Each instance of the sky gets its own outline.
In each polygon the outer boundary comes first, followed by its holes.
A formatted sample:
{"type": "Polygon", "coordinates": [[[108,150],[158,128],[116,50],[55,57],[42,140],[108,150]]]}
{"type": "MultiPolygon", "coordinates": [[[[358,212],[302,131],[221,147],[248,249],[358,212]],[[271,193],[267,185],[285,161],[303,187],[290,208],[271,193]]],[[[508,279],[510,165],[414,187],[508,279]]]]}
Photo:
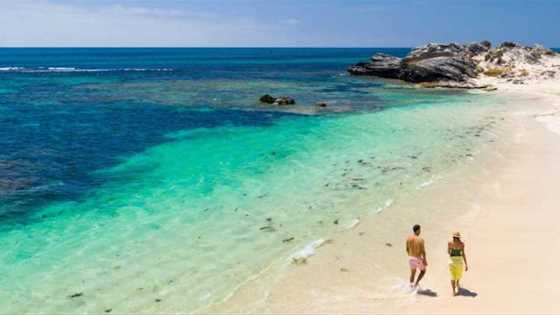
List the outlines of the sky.
{"type": "Polygon", "coordinates": [[[527,44],[539,43],[551,47],[560,47],[560,0],[127,0],[0,0],[0,47],[163,47],[392,47],[412,47],[428,42],[467,42],[485,40],[496,42],[511,40],[527,44]]]}

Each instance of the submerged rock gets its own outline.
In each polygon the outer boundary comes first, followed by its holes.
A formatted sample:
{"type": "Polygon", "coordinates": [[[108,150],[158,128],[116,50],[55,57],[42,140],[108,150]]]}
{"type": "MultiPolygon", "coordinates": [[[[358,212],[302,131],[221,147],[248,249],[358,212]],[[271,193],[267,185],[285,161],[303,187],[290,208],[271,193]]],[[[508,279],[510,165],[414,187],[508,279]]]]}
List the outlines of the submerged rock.
{"type": "Polygon", "coordinates": [[[259,228],[260,231],[269,232],[273,232],[277,230],[273,227],[268,225],[269,226],[264,226],[259,228]]]}
{"type": "Polygon", "coordinates": [[[263,95],[260,99],[260,102],[270,104],[274,103],[276,100],[276,98],[275,98],[270,95],[266,94],[267,95],[263,95]]]}
{"type": "Polygon", "coordinates": [[[294,237],[288,237],[290,238],[283,239],[282,242],[284,243],[288,243],[294,240],[296,238],[294,237]]]}
{"type": "Polygon", "coordinates": [[[83,292],[77,292],[79,293],[74,293],[74,294],[67,296],[70,298],[75,298],[80,297],[84,295],[83,292]]]}
{"type": "Polygon", "coordinates": [[[260,102],[268,104],[281,105],[293,105],[295,104],[295,100],[293,98],[285,96],[276,97],[266,94],[267,95],[263,95],[260,99],[260,102]]]}
{"type": "Polygon", "coordinates": [[[293,105],[296,103],[294,99],[289,97],[283,96],[282,97],[278,97],[273,103],[273,104],[278,105],[293,105]]]}

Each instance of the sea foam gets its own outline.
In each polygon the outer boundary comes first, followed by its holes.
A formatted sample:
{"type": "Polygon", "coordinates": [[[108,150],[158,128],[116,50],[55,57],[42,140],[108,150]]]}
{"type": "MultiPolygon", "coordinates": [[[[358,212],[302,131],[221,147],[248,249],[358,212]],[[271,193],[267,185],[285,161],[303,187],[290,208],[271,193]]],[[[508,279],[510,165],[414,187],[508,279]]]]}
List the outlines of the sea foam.
{"type": "Polygon", "coordinates": [[[427,181],[422,183],[416,188],[421,189],[431,186],[434,182],[434,181],[435,180],[431,179],[427,181]]]}
{"type": "Polygon", "coordinates": [[[353,220],[345,227],[346,230],[350,230],[354,228],[359,225],[361,221],[359,220],[361,219],[357,218],[353,220]]]}
{"type": "Polygon", "coordinates": [[[383,206],[376,209],[375,212],[376,213],[378,214],[382,212],[386,209],[392,206],[394,202],[394,200],[393,199],[389,199],[387,200],[386,200],[383,206]]]}
{"type": "Polygon", "coordinates": [[[315,254],[315,250],[323,245],[328,241],[324,239],[318,239],[308,244],[302,249],[290,256],[290,261],[296,264],[305,264],[307,259],[315,254]]]}

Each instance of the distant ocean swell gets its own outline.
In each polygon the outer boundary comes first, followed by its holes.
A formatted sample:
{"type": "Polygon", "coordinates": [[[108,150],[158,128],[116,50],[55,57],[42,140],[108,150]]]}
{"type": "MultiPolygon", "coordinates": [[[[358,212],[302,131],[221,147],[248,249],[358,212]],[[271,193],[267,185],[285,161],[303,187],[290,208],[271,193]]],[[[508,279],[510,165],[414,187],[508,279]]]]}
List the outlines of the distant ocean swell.
{"type": "Polygon", "coordinates": [[[30,73],[57,73],[80,72],[152,72],[168,72],[175,70],[171,68],[111,68],[99,69],[91,68],[61,67],[39,67],[35,68],[19,67],[9,67],[0,67],[0,72],[30,73]]]}

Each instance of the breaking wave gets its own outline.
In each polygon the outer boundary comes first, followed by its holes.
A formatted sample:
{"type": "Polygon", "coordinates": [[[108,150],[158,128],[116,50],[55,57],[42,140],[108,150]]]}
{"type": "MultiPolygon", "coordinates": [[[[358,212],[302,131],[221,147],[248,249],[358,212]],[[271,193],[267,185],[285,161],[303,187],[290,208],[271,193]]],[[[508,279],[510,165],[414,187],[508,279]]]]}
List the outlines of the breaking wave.
{"type": "Polygon", "coordinates": [[[8,72],[31,73],[59,73],[82,72],[159,72],[172,71],[175,69],[169,68],[87,68],[65,67],[38,67],[34,68],[26,67],[15,67],[9,66],[7,67],[0,67],[0,72],[8,72]]]}

